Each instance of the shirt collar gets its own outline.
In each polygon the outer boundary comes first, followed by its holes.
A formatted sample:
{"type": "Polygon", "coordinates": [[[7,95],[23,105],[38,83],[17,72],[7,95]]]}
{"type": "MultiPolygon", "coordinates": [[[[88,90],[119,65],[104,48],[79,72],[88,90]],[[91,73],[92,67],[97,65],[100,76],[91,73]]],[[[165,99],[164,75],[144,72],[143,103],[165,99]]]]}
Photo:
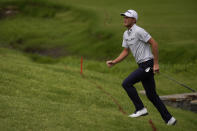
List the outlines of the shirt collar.
{"type": "Polygon", "coordinates": [[[128,35],[130,35],[134,28],[135,28],[136,24],[134,24],[131,28],[127,30],[128,35]]]}
{"type": "Polygon", "coordinates": [[[131,32],[132,32],[133,28],[134,29],[136,25],[135,23],[130,29],[127,30],[131,32]]]}

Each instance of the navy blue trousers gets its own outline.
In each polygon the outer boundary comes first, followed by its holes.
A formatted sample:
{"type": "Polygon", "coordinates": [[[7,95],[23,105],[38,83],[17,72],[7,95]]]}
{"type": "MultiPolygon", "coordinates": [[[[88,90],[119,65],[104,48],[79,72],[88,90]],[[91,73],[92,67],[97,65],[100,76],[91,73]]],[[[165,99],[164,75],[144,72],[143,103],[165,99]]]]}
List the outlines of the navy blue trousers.
{"type": "Polygon", "coordinates": [[[141,81],[144,88],[146,92],[146,95],[148,98],[157,109],[160,113],[164,121],[167,123],[170,119],[172,117],[163,103],[159,97],[156,92],[155,85],[154,74],[152,69],[153,67],[153,60],[150,60],[143,63],[139,64],[139,68],[133,72],[123,81],[122,85],[131,100],[135,106],[136,110],[136,111],[140,110],[145,107],[144,106],[137,92],[135,87],[133,85],[136,83],[141,81]]]}

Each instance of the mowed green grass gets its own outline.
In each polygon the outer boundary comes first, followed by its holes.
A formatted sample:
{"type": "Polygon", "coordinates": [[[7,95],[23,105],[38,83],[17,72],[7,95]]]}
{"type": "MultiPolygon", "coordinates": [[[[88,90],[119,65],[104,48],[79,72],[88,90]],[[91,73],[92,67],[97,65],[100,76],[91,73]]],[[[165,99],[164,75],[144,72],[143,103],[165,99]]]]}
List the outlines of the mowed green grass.
{"type": "MultiPolygon", "coordinates": [[[[80,74],[80,57],[67,57],[55,64],[41,64],[33,62],[30,58],[20,52],[4,48],[0,48],[0,90],[0,129],[8,131],[19,130],[17,131],[26,130],[100,130],[128,130],[151,131],[152,129],[148,121],[151,119],[158,130],[187,131],[187,130],[194,131],[197,129],[197,121],[195,118],[197,114],[179,109],[168,107],[169,111],[179,120],[176,126],[170,127],[165,125],[158,112],[148,100],[145,96],[140,95],[149,112],[148,116],[135,119],[128,118],[127,115],[134,111],[134,107],[123,89],[122,89],[121,84],[122,78],[126,76],[126,73],[119,72],[120,69],[125,70],[124,62],[118,66],[109,70],[105,65],[105,62],[100,62],[88,60],[84,57],[84,67],[83,78],[80,74]],[[127,114],[125,115],[119,111],[118,107],[111,98],[98,88],[99,85],[101,87],[106,91],[110,93],[119,103],[127,114]],[[98,67],[98,70],[93,70],[94,65],[98,67]]],[[[171,93],[171,90],[178,90],[171,87],[166,87],[167,83],[164,79],[157,77],[157,82],[161,82],[156,89],[159,91],[165,90],[165,93],[171,93]]],[[[135,67],[135,64],[126,63],[129,64],[132,71],[135,67]]],[[[141,84],[136,84],[137,88],[141,90],[141,84]]]]}
{"type": "MultiPolygon", "coordinates": [[[[197,32],[196,0],[171,0],[160,1],[152,0],[148,1],[142,0],[136,0],[132,1],[128,0],[119,1],[107,0],[108,1],[101,0],[97,1],[93,0],[55,0],[8,0],[0,0],[0,9],[10,5],[18,7],[19,13],[15,16],[0,19],[0,130],[26,130],[100,130],[132,130],[137,131],[152,130],[148,122],[151,118],[158,130],[197,131],[197,126],[196,113],[179,109],[168,107],[169,111],[178,119],[178,124],[174,127],[169,127],[165,125],[158,112],[144,95],[140,95],[149,112],[148,116],[137,119],[132,119],[127,117],[128,113],[133,113],[134,107],[125,92],[121,87],[121,83],[126,76],[132,71],[138,67],[130,55],[126,60],[112,68],[108,69],[105,64],[105,60],[115,58],[122,49],[121,44],[123,31],[126,29],[122,26],[122,19],[119,14],[124,11],[131,8],[135,9],[139,14],[139,19],[138,24],[146,29],[159,43],[160,68],[161,74],[164,73],[196,90],[197,90],[197,59],[196,54],[197,48],[196,44],[197,40],[196,36],[197,32]],[[41,52],[46,50],[55,49],[55,53],[59,53],[66,57],[54,59],[48,57],[31,54],[25,54],[6,47],[19,49],[20,51],[41,52]],[[127,115],[123,115],[111,98],[98,88],[98,86],[102,88],[113,96],[127,113],[127,115]],[[82,55],[84,58],[84,76],[80,76],[80,59],[82,55]]],[[[172,94],[190,92],[190,91],[166,79],[160,75],[156,75],[157,91],[160,95],[172,94]]],[[[141,84],[136,84],[137,90],[143,90],[141,84]]]]}
{"type": "Polygon", "coordinates": [[[107,0],[108,1],[102,0],[97,1],[95,0],[67,0],[69,1],[61,0],[10,0],[11,2],[7,2],[7,0],[1,0],[1,4],[0,8],[4,8],[8,5],[17,5],[19,13],[15,16],[0,20],[0,46],[9,46],[20,49],[23,51],[30,51],[52,49],[62,49],[65,51],[59,50],[65,54],[80,55],[95,59],[104,59],[113,57],[118,55],[121,50],[122,36],[125,29],[123,26],[123,20],[120,14],[128,9],[135,9],[139,15],[138,25],[146,29],[156,40],[159,44],[160,58],[160,62],[165,63],[183,63],[181,64],[196,63],[197,58],[196,54],[197,48],[196,44],[197,40],[196,36],[197,32],[196,0],[168,0],[162,1],[152,0],[148,1],[144,0],[125,0],[121,1],[107,0]]]}

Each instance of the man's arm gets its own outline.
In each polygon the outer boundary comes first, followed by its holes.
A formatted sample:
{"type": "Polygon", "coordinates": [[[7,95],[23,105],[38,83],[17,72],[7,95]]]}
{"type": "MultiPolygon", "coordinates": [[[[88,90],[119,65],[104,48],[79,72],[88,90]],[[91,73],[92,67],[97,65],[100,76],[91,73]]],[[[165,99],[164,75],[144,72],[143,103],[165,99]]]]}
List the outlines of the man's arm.
{"type": "Polygon", "coordinates": [[[124,49],[118,57],[114,60],[110,60],[106,62],[107,66],[110,67],[111,67],[117,63],[121,62],[122,60],[128,56],[129,52],[129,48],[124,48],[124,49]]]}
{"type": "Polygon", "coordinates": [[[148,42],[152,47],[152,51],[154,56],[154,61],[153,72],[155,73],[159,73],[159,69],[158,58],[158,45],[156,41],[152,38],[150,38],[148,42]]]}

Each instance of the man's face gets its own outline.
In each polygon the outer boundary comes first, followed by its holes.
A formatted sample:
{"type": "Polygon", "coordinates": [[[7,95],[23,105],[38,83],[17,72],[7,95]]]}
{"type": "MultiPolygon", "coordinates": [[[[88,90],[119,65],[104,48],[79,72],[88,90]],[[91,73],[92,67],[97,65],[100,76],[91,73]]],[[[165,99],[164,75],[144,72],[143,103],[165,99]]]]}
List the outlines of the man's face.
{"type": "Polygon", "coordinates": [[[124,26],[127,27],[132,27],[132,25],[136,23],[136,19],[134,18],[129,17],[125,16],[124,17],[124,26]]]}

